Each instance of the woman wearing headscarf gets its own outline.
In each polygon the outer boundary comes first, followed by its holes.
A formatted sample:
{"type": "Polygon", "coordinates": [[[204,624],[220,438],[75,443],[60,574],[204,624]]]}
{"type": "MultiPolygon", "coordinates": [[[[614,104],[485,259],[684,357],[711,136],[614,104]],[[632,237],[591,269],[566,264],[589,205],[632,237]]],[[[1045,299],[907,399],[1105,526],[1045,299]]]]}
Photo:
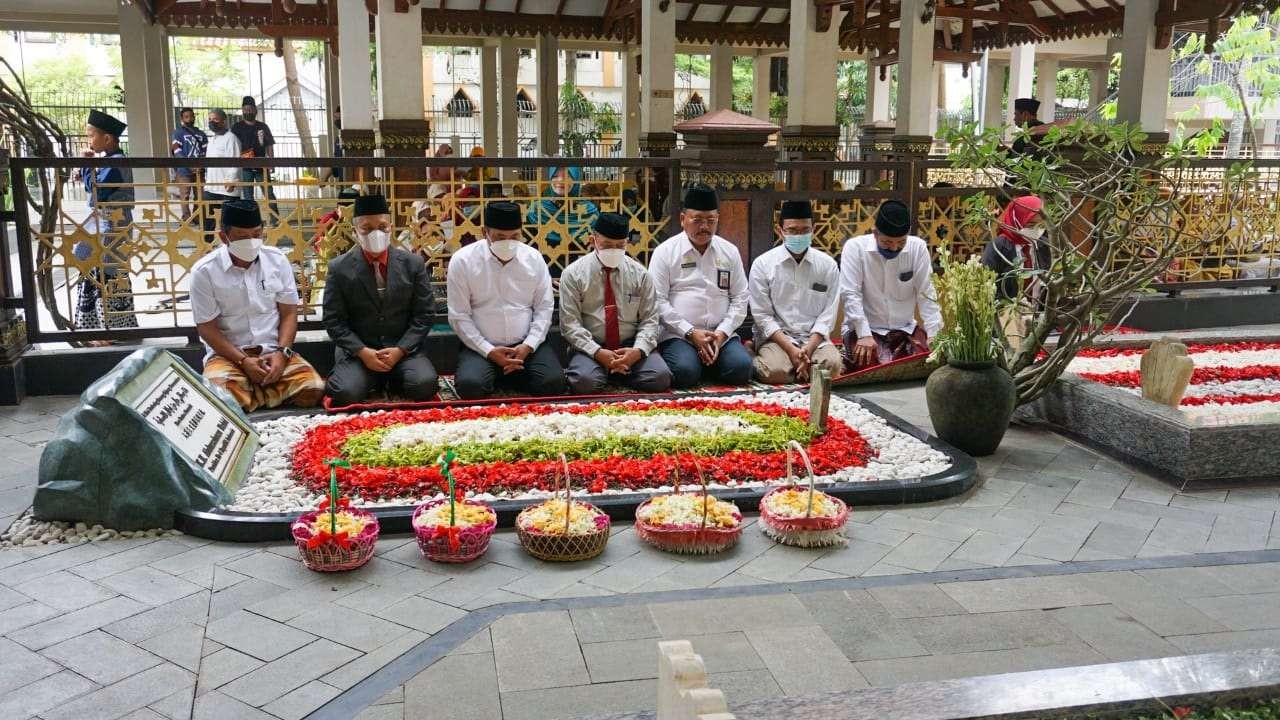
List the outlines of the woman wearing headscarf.
{"type": "MultiPolygon", "coordinates": [[[[441,197],[453,191],[454,167],[432,166],[428,169],[428,178],[430,182],[428,189],[428,198],[433,199],[441,197]]],[[[440,159],[451,158],[454,153],[452,146],[448,143],[441,143],[435,150],[432,157],[440,159]]]]}
{"type": "MultiPolygon", "coordinates": [[[[583,171],[577,167],[553,167],[548,170],[548,180],[543,187],[541,199],[530,204],[525,223],[526,234],[532,239],[543,238],[547,247],[560,249],[560,253],[566,256],[576,247],[586,250],[591,227],[599,213],[597,206],[589,200],[579,197],[583,171]],[[561,231],[568,235],[566,244],[561,231]]],[[[552,275],[558,275],[559,263],[552,263],[552,275]]]]}
{"type": "Polygon", "coordinates": [[[981,259],[982,264],[996,272],[999,277],[997,290],[1002,300],[1015,300],[1019,294],[1020,279],[1014,271],[1018,269],[1034,270],[1047,268],[1050,260],[1048,247],[1039,241],[1044,234],[1043,219],[1043,201],[1035,196],[1025,196],[1016,198],[1008,204],[997,221],[999,233],[985,246],[981,259]]]}

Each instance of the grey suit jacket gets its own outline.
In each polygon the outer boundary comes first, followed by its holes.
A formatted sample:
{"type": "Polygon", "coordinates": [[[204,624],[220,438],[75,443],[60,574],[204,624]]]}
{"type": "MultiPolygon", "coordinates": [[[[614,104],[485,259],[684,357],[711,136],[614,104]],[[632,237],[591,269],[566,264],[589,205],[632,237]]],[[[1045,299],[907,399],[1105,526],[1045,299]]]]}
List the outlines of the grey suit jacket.
{"type": "Polygon", "coordinates": [[[378,349],[396,346],[410,354],[418,350],[430,329],[433,301],[428,272],[421,256],[394,247],[389,249],[385,297],[379,299],[372,267],[364,257],[361,249],[357,246],[329,262],[323,298],[323,323],[335,346],[335,354],[340,360],[344,355],[353,356],[366,347],[378,349]]]}

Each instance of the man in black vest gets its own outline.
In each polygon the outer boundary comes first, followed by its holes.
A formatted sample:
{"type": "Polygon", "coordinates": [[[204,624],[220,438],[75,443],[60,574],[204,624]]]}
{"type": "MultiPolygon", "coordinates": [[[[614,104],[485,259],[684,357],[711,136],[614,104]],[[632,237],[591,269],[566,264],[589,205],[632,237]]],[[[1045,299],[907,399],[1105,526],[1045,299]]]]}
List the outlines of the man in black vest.
{"type": "Polygon", "coordinates": [[[422,345],[430,329],[433,300],[428,274],[422,256],[389,245],[393,227],[386,199],[378,194],[357,197],[352,215],[357,245],[329,263],[323,301],[324,325],[335,345],[335,365],[326,388],[334,406],[345,406],[363,402],[372,390],[390,383],[390,391],[414,402],[432,399],[438,390],[438,376],[422,345]]]}

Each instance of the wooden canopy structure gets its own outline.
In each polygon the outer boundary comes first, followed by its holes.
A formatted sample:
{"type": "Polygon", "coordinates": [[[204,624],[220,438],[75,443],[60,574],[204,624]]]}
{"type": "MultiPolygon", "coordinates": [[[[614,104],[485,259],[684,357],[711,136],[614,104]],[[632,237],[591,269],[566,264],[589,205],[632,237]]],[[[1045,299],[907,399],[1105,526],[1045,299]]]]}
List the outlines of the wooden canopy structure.
{"type": "MultiPolygon", "coordinates": [[[[971,62],[984,49],[1120,33],[1126,0],[936,0],[926,12],[935,20],[936,61],[971,62]]],[[[420,12],[424,34],[482,37],[551,35],[571,39],[634,42],[639,34],[641,3],[637,0],[396,0],[396,12],[420,12]]],[[[172,27],[255,28],[272,37],[332,38],[336,32],[335,0],[134,0],[151,21],[172,27]]],[[[790,0],[667,0],[676,6],[678,42],[783,47],[789,42],[790,0]]],[[[878,64],[896,63],[900,0],[812,0],[826,26],[839,16],[841,48],[875,54],[878,64]]],[[[1280,0],[1162,0],[1156,20],[1166,44],[1177,29],[1206,32],[1210,45],[1230,19],[1241,14],[1277,9],[1280,0]]],[[[371,14],[377,14],[376,0],[364,0],[371,14]]]]}

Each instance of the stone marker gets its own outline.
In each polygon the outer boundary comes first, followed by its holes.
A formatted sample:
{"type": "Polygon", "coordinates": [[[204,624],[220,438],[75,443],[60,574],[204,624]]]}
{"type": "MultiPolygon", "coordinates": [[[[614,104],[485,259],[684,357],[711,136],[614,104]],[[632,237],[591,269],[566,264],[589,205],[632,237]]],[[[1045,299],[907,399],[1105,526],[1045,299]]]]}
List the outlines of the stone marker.
{"type": "Polygon", "coordinates": [[[1169,406],[1177,407],[1184,395],[1194,370],[1194,362],[1187,355],[1186,345],[1166,337],[1152,343],[1141,359],[1140,370],[1142,396],[1146,399],[1169,406]]]}
{"type": "Polygon", "coordinates": [[[701,657],[693,652],[690,642],[685,640],[659,642],[658,696],[656,720],[734,720],[735,716],[729,712],[722,691],[707,688],[707,674],[701,657]]]}
{"type": "Polygon", "coordinates": [[[831,390],[831,376],[829,370],[824,368],[811,368],[810,379],[810,396],[811,400],[810,417],[810,426],[820,432],[825,432],[826,428],[831,390]]]}
{"type": "Polygon", "coordinates": [[[83,393],[78,406],[63,417],[41,456],[38,485],[33,507],[36,519],[94,523],[121,530],[172,528],[175,509],[207,510],[231,502],[231,495],[247,473],[259,443],[257,434],[236,402],[222,390],[210,384],[177,357],[156,347],[135,351],[83,393]]]}

